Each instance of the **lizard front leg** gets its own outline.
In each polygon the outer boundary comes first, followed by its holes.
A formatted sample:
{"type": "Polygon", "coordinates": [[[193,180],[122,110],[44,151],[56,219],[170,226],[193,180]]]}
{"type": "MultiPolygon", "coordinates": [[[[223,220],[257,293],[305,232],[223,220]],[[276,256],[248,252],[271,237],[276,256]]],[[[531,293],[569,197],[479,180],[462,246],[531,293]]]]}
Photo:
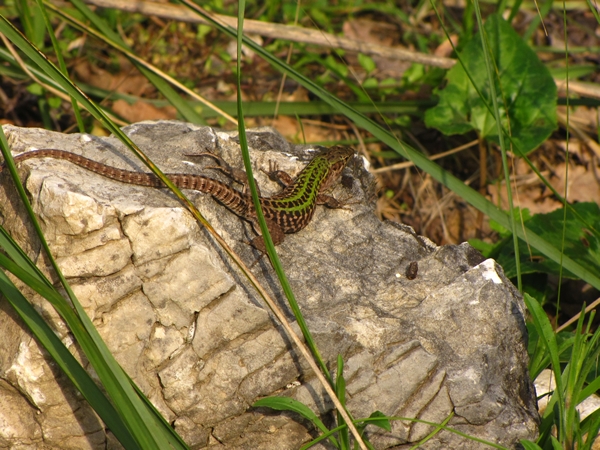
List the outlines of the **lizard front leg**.
{"type": "Polygon", "coordinates": [[[346,209],[351,210],[345,206],[348,204],[346,201],[341,201],[337,199],[331,195],[327,194],[318,194],[317,196],[316,203],[319,205],[323,205],[329,208],[334,209],[346,209]]]}
{"type": "Polygon", "coordinates": [[[287,172],[278,169],[278,164],[269,160],[269,169],[267,172],[263,169],[260,170],[267,175],[271,181],[279,182],[284,188],[294,183],[294,179],[287,172]]]}

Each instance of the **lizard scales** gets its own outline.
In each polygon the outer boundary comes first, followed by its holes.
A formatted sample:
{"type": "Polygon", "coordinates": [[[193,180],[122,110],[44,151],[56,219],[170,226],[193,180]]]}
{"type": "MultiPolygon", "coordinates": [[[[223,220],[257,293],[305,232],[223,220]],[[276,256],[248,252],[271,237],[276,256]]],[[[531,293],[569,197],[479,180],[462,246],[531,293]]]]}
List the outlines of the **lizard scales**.
{"type": "MultiPolygon", "coordinates": [[[[297,232],[304,228],[311,220],[317,204],[322,204],[334,208],[342,207],[333,197],[324,194],[340,177],[343,169],[355,153],[352,148],[344,146],[334,146],[315,156],[298,175],[293,181],[289,182],[280,193],[270,197],[260,197],[261,206],[275,245],[283,242],[283,235],[297,232]]],[[[241,192],[217,180],[201,175],[177,173],[169,173],[165,174],[178,188],[195,190],[212,195],[218,201],[234,213],[251,223],[258,232],[257,219],[250,193],[241,192]]],[[[20,154],[14,157],[15,164],[28,159],[49,157],[68,161],[95,173],[111,179],[130,184],[153,187],[166,187],[155,174],[129,171],[109,166],[70,152],[54,149],[41,149],[20,154]]],[[[264,251],[264,245],[260,236],[251,242],[256,247],[264,251]]]]}

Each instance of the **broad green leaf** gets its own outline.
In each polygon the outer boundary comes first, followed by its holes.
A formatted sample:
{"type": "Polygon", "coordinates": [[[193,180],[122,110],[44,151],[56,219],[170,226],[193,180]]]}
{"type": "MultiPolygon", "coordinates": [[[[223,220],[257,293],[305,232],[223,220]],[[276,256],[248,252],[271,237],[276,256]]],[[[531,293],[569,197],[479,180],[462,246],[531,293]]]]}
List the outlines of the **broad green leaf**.
{"type": "MultiPolygon", "coordinates": [[[[418,167],[488,216],[506,227],[511,226],[507,215],[478,192],[468,186],[464,182],[431,161],[422,153],[413,148],[405,142],[399,141],[398,138],[373,121],[316,84],[311,80],[288,66],[248,38],[244,38],[244,44],[250,48],[276,68],[286,74],[322,100],[338,110],[355,123],[357,127],[367,130],[376,138],[393,149],[400,155],[409,159],[418,167]]],[[[600,278],[576,261],[566,256],[530,230],[517,228],[516,232],[520,239],[526,239],[530,245],[539,249],[548,257],[556,261],[561,261],[566,268],[577,274],[583,280],[600,289],[600,278]]],[[[179,0],[184,4],[195,11],[221,31],[234,38],[236,30],[223,26],[203,10],[189,0],[179,0]]]]}
{"type": "Polygon", "coordinates": [[[299,414],[303,417],[309,420],[323,432],[327,432],[329,431],[316,414],[312,410],[302,403],[296,400],[286,397],[268,397],[259,400],[253,403],[252,407],[268,407],[276,410],[291,411],[299,414]]]}
{"type": "Polygon", "coordinates": [[[391,431],[391,426],[390,422],[388,418],[385,414],[378,410],[374,412],[368,417],[371,419],[378,419],[373,421],[369,421],[368,424],[374,425],[379,427],[388,431],[391,431]]]}
{"type": "Polygon", "coordinates": [[[358,55],[358,62],[367,73],[371,73],[376,67],[376,65],[372,58],[367,55],[360,53],[358,55]]]}
{"type": "MultiPolygon", "coordinates": [[[[527,227],[558,249],[562,248],[563,226],[565,230],[564,255],[576,260],[590,271],[596,275],[600,275],[600,240],[597,232],[600,228],[600,207],[595,203],[579,203],[572,205],[572,209],[580,216],[578,217],[568,208],[566,216],[566,222],[563,221],[565,211],[561,208],[547,214],[537,214],[527,221],[527,227]]],[[[559,275],[559,264],[543,256],[538,250],[525,248],[521,248],[521,273],[545,273],[559,275]]],[[[516,276],[514,252],[509,242],[500,249],[497,260],[503,267],[506,274],[509,278],[516,276]]],[[[578,278],[570,272],[563,270],[563,276],[578,278]]]]}
{"type": "MultiPolygon", "coordinates": [[[[556,109],[557,93],[556,86],[548,70],[541,62],[537,56],[505,20],[496,14],[489,16],[484,27],[497,71],[496,86],[504,129],[510,133],[515,149],[525,154],[533,150],[543,142],[556,127],[556,109]]],[[[493,114],[488,107],[492,104],[480,37],[476,35],[465,46],[460,55],[461,64],[456,64],[447,74],[448,85],[441,91],[439,104],[426,112],[425,118],[427,126],[436,128],[448,135],[465,133],[474,129],[483,137],[498,143],[498,135],[493,114]],[[465,71],[470,74],[471,80],[465,71]]]]}

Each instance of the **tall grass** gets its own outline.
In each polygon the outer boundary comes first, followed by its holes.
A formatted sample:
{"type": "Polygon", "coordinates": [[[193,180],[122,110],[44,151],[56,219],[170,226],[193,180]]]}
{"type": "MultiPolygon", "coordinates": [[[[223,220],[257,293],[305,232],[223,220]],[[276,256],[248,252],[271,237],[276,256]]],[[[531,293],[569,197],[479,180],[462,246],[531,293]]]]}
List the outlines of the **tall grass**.
{"type": "MultiPolygon", "coordinates": [[[[345,385],[342,359],[338,360],[337,378],[333,378],[312,339],[287,281],[263,219],[261,225],[270,258],[304,335],[309,351],[293,332],[282,314],[249,270],[218,235],[192,204],[118,127],[105,108],[98,105],[69,79],[65,64],[60,57],[62,45],[53,38],[52,47],[59,66],[52,64],[38,48],[44,45],[46,35],[55,36],[49,16],[59,17],[74,30],[88,33],[125,57],[146,77],[185,120],[201,123],[205,120],[194,107],[194,103],[183,98],[178,91],[183,85],[136,56],[119,34],[103,17],[79,0],[71,0],[72,11],[41,0],[34,4],[21,0],[15,1],[24,35],[5,16],[0,16],[0,33],[26,57],[23,63],[8,50],[0,49],[0,57],[16,76],[33,78],[45,88],[70,100],[80,130],[85,132],[86,124],[79,107],[117,137],[156,174],[162,179],[201,224],[211,232],[286,326],[305,357],[309,360],[338,407],[338,428],[328,431],[319,425],[319,419],[299,405],[279,404],[273,399],[260,404],[296,411],[313,421],[323,434],[319,439],[327,439],[338,448],[350,448],[352,444],[346,429],[354,424],[354,437],[363,449],[371,445],[360,440],[368,422],[386,429],[390,420],[407,420],[387,417],[375,411],[370,418],[355,420],[345,410],[345,385]]],[[[68,296],[64,296],[41,273],[27,256],[4,230],[0,228],[0,265],[49,301],[67,324],[100,378],[100,389],[35,311],[29,302],[4,274],[0,271],[0,290],[19,314],[32,332],[123,445],[127,448],[187,448],[185,444],[152,406],[114,359],[54,263],[54,267],[68,296]]],[[[226,24],[213,14],[187,0],[183,3],[224,35],[237,39],[239,65],[241,45],[245,45],[275,68],[309,91],[332,111],[344,116],[364,132],[383,143],[490,218],[510,231],[517,282],[521,288],[520,248],[524,242],[574,276],[600,290],[600,277],[595,269],[566,254],[563,248],[521,222],[519,216],[501,209],[398,137],[391,130],[364,114],[370,108],[384,112],[380,104],[360,104],[361,108],[341,100],[322,86],[226,24]]],[[[533,377],[546,367],[552,367],[557,385],[543,419],[539,440],[535,443],[523,442],[525,448],[590,448],[600,427],[599,415],[595,413],[581,421],[575,408],[598,388],[599,379],[594,377],[598,335],[582,315],[572,336],[560,343],[536,299],[525,295],[526,301],[533,318],[532,327],[539,337],[532,353],[531,373],[533,377]],[[570,352],[570,358],[562,357],[570,352]]],[[[469,64],[468,55],[459,52],[458,63],[472,89],[473,98],[478,98],[491,119],[480,135],[496,142],[502,154],[505,183],[512,212],[508,153],[517,151],[523,143],[515,127],[505,115],[508,85],[497,68],[502,67],[488,34],[479,32],[478,56],[483,63],[479,71],[469,64]]],[[[2,133],[0,141],[4,157],[30,218],[51,261],[52,257],[17,175],[6,140],[2,133]]],[[[244,105],[238,100],[236,111],[241,143],[244,149],[244,105]]],[[[487,29],[478,3],[472,3],[477,30],[487,29]]],[[[257,196],[247,152],[243,152],[255,205],[257,196]]],[[[238,64],[238,99],[245,74],[238,64]]],[[[599,237],[596,225],[587,221],[595,240],[599,237]]],[[[357,85],[351,87],[359,95],[366,95],[357,85]]],[[[242,2],[239,7],[241,27],[244,7],[242,2]]],[[[235,118],[220,112],[228,121],[235,122],[235,118]]],[[[435,430],[450,429],[443,423],[435,430]]],[[[512,9],[513,16],[518,9],[518,2],[512,9]]],[[[440,23],[448,19],[440,13],[440,23]]],[[[505,5],[501,3],[497,11],[502,12],[505,5]]],[[[518,155],[527,159],[525,150],[518,155]]],[[[493,20],[503,23],[497,14],[493,20]]]]}

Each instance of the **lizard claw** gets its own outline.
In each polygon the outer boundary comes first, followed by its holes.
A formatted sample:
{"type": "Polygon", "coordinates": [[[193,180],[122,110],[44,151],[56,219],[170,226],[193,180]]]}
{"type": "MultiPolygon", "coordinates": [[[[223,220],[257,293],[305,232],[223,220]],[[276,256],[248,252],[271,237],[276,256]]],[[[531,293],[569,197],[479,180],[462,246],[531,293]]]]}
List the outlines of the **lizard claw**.
{"type": "Polygon", "coordinates": [[[269,160],[269,170],[267,171],[261,168],[260,170],[267,175],[270,180],[276,182],[280,183],[282,186],[286,187],[293,183],[293,179],[288,173],[284,171],[279,169],[278,164],[276,161],[269,160]]]}

